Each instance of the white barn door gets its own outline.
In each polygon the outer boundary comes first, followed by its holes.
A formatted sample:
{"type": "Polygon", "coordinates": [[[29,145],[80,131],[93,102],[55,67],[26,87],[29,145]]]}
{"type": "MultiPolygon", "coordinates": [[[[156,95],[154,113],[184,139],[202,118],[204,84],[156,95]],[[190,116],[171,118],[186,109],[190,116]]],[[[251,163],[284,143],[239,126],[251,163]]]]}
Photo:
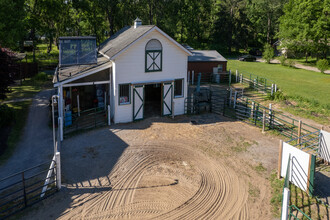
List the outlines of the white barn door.
{"type": "Polygon", "coordinates": [[[139,120],[143,119],[144,113],[144,86],[134,86],[133,89],[133,121],[139,120]]]}
{"type": "Polygon", "coordinates": [[[162,101],[162,115],[164,116],[171,115],[172,113],[172,106],[173,92],[173,87],[172,83],[163,83],[162,96],[163,100],[162,101]]]}

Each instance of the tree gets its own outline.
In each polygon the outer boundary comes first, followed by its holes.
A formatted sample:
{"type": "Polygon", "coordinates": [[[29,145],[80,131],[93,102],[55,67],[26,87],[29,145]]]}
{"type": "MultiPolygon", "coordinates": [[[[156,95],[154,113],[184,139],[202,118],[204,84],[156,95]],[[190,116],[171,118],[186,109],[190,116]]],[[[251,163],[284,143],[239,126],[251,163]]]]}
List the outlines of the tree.
{"type": "Polygon", "coordinates": [[[25,22],[24,24],[24,19],[26,15],[24,7],[24,0],[19,0],[15,1],[9,0],[1,0],[0,3],[0,46],[5,47],[18,48],[18,42],[23,40],[25,33],[24,28],[25,22]]]}
{"type": "Polygon", "coordinates": [[[247,4],[248,12],[248,16],[255,34],[253,40],[257,41],[262,44],[266,43],[271,44],[275,37],[275,35],[278,30],[278,25],[279,25],[278,21],[279,17],[283,14],[283,4],[288,0],[249,0],[247,4]]]}
{"type": "Polygon", "coordinates": [[[318,60],[316,64],[318,69],[322,72],[320,73],[324,73],[324,71],[328,69],[328,61],[325,59],[320,59],[322,60],[318,60]]]}
{"type": "Polygon", "coordinates": [[[2,48],[0,48],[0,99],[4,99],[8,96],[5,94],[10,92],[9,86],[12,82],[12,80],[10,76],[13,72],[13,68],[11,68],[13,65],[13,60],[11,56],[12,54],[13,56],[13,52],[8,49],[2,48]]]}
{"type": "Polygon", "coordinates": [[[329,0],[290,0],[284,7],[284,15],[280,19],[280,27],[278,35],[280,39],[282,39],[283,46],[290,50],[306,53],[306,62],[309,54],[313,52],[318,53],[322,52],[323,47],[328,44],[329,28],[329,22],[328,18],[329,8],[329,0]]]}
{"type": "Polygon", "coordinates": [[[264,48],[263,57],[263,58],[267,61],[265,62],[269,64],[271,60],[274,56],[274,49],[272,48],[270,44],[265,44],[264,48]]]}
{"type": "Polygon", "coordinates": [[[237,51],[239,48],[243,48],[247,49],[248,45],[248,40],[250,36],[250,30],[249,32],[250,23],[247,17],[246,10],[246,0],[235,0],[233,1],[229,0],[225,0],[219,2],[217,6],[218,10],[216,15],[217,17],[215,22],[213,35],[214,43],[220,46],[220,48],[225,48],[230,54],[232,47],[235,47],[237,51]]]}

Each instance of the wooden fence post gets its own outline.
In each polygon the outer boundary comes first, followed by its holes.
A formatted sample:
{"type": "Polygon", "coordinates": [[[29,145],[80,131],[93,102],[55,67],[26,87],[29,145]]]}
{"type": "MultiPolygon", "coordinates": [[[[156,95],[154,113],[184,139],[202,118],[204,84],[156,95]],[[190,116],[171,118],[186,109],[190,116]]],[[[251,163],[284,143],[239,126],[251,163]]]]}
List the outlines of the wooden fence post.
{"type": "Polygon", "coordinates": [[[194,69],[192,72],[192,85],[194,85],[194,69]]]}
{"type": "Polygon", "coordinates": [[[274,88],[274,84],[272,84],[271,89],[271,96],[273,96],[274,88]]]}
{"type": "Polygon", "coordinates": [[[277,90],[277,84],[273,85],[275,86],[274,91],[276,94],[277,90]]]}
{"type": "Polygon", "coordinates": [[[299,142],[297,144],[301,145],[301,136],[302,122],[303,121],[299,120],[298,125],[298,138],[297,142],[299,142]]]}
{"type": "Polygon", "coordinates": [[[279,145],[279,150],[278,165],[278,174],[277,176],[279,180],[281,178],[281,174],[282,160],[283,143],[283,142],[284,141],[280,140],[279,145]]]}
{"type": "Polygon", "coordinates": [[[262,133],[265,133],[265,122],[266,114],[265,110],[263,110],[263,114],[262,125],[262,133]]]}
{"type": "Polygon", "coordinates": [[[272,129],[272,105],[270,102],[269,107],[269,128],[272,129]]]}
{"type": "Polygon", "coordinates": [[[243,76],[244,75],[240,74],[240,82],[242,85],[243,81],[243,76]]]}
{"type": "Polygon", "coordinates": [[[238,70],[236,70],[236,81],[235,81],[237,84],[238,80],[238,70]]]}

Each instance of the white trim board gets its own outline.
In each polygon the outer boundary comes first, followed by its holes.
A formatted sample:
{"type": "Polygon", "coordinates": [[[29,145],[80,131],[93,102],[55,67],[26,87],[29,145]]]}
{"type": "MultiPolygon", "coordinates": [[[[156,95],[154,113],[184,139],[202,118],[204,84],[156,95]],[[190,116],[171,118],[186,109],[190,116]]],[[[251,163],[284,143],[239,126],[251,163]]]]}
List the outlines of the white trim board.
{"type": "Polygon", "coordinates": [[[59,87],[57,86],[63,85],[76,80],[83,78],[96,73],[102,71],[111,67],[112,66],[111,62],[109,65],[105,65],[104,67],[92,70],[76,77],[71,78],[63,81],[62,82],[58,82],[54,84],[54,87],[59,87]]]}
{"type": "MultiPolygon", "coordinates": [[[[113,56],[109,58],[107,55],[107,59],[114,60],[119,56],[133,45],[138,42],[142,39],[147,35],[153,31],[156,30],[165,37],[181,49],[190,56],[192,56],[192,53],[190,51],[183,47],[183,46],[173,39],[168,35],[156,26],[155,26],[148,31],[132,42],[127,46],[113,56]]],[[[103,55],[104,54],[100,53],[101,54],[103,55]]]]}

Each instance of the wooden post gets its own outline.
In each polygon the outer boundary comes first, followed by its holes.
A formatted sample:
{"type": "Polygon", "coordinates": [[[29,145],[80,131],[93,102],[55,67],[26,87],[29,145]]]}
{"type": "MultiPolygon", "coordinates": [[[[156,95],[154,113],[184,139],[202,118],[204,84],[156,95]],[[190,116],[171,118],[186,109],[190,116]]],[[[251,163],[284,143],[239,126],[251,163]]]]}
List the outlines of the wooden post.
{"type": "Polygon", "coordinates": [[[192,71],[192,85],[194,85],[194,71],[192,71]]]}
{"type": "Polygon", "coordinates": [[[274,90],[274,84],[272,84],[271,89],[271,96],[273,96],[274,90]]]}
{"type": "Polygon", "coordinates": [[[238,80],[238,70],[236,70],[236,81],[235,81],[237,84],[238,80]]]}
{"type": "Polygon", "coordinates": [[[243,81],[243,76],[244,75],[240,74],[240,82],[242,85],[243,81]]]}
{"type": "Polygon", "coordinates": [[[272,124],[272,105],[270,102],[269,107],[269,126],[271,130],[272,124]]]}
{"type": "Polygon", "coordinates": [[[283,145],[283,142],[284,141],[280,140],[279,146],[279,150],[278,165],[278,174],[277,176],[280,180],[281,176],[281,172],[282,158],[283,145]]]}
{"type": "Polygon", "coordinates": [[[274,91],[276,94],[277,90],[277,84],[273,85],[275,86],[274,91]]]}
{"type": "Polygon", "coordinates": [[[302,122],[303,121],[299,120],[298,125],[298,138],[297,142],[299,143],[296,143],[300,145],[301,143],[301,136],[302,122]]]}
{"type": "Polygon", "coordinates": [[[265,124],[266,112],[267,111],[263,110],[263,115],[262,124],[263,122],[262,129],[262,133],[265,133],[265,124]]]}

